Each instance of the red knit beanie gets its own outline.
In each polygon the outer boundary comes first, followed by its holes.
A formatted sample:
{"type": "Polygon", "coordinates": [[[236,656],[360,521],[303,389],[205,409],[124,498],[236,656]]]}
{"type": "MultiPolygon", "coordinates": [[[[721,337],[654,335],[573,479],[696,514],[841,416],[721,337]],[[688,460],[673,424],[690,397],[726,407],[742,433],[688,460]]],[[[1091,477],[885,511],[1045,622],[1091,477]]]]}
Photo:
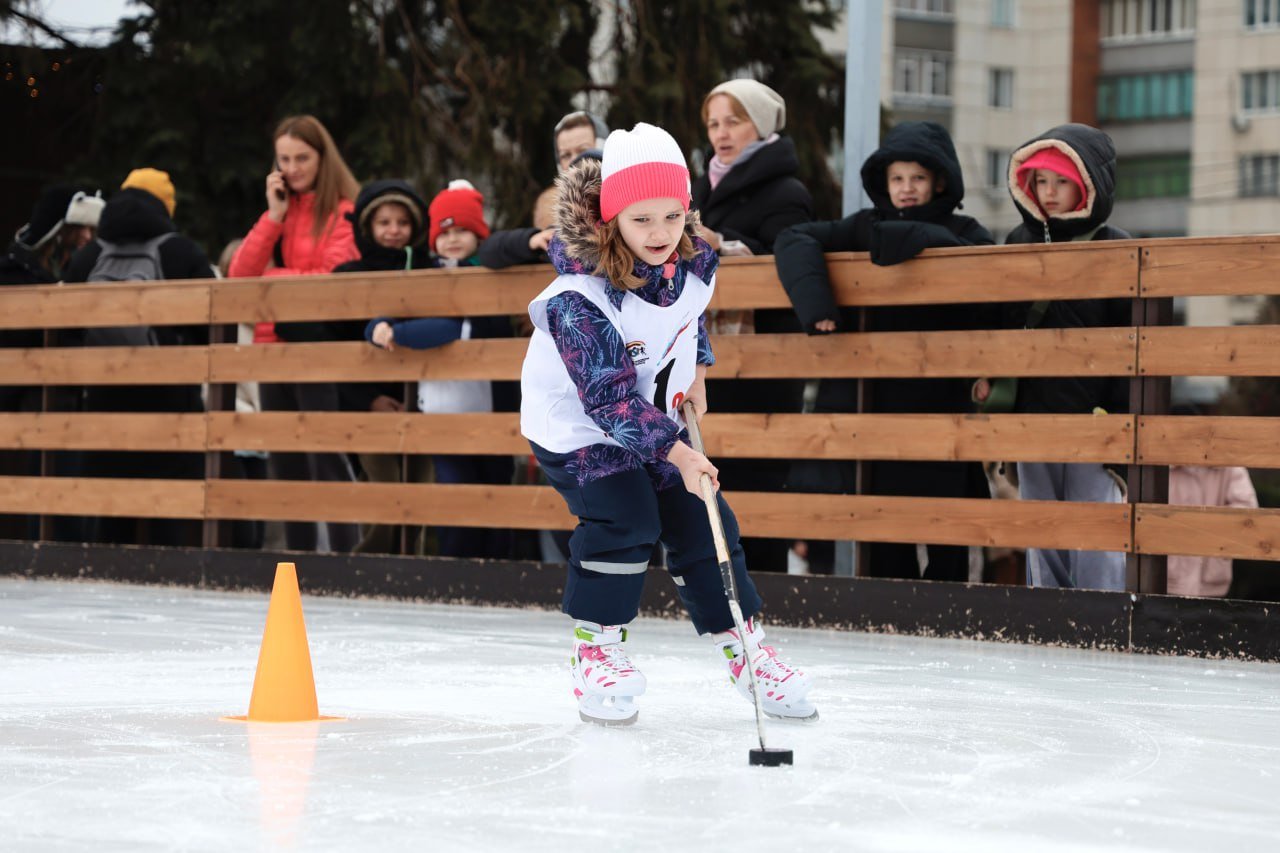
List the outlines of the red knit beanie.
{"type": "Polygon", "coordinates": [[[442,231],[454,227],[460,227],[472,232],[482,241],[489,236],[490,230],[484,218],[483,209],[483,195],[467,180],[454,180],[449,183],[448,188],[436,195],[429,205],[429,248],[434,251],[436,242],[442,231]]]}
{"type": "Polygon", "coordinates": [[[1088,192],[1083,179],[1074,161],[1057,147],[1046,147],[1036,152],[1019,166],[1016,173],[1016,181],[1032,200],[1039,204],[1033,185],[1035,170],[1042,169],[1051,171],[1072,181],[1079,189],[1081,199],[1073,211],[1083,210],[1088,200],[1088,192]]]}

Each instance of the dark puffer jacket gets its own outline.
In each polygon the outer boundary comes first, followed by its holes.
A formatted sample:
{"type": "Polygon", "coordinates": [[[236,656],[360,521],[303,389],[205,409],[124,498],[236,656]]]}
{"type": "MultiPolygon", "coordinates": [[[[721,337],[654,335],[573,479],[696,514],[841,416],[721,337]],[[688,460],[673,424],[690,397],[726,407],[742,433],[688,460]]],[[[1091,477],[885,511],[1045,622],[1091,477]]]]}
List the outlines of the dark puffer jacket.
{"type": "MultiPolygon", "coordinates": [[[[124,189],[114,194],[104,207],[99,224],[98,239],[84,246],[71,259],[64,278],[67,283],[86,282],[104,249],[100,241],[120,244],[141,243],[177,230],[163,202],[150,193],[139,189],[124,189]]],[[[190,412],[203,410],[199,386],[93,386],[84,389],[83,404],[87,411],[151,411],[190,412]]],[[[213,270],[201,246],[184,236],[176,234],[158,246],[162,274],[165,280],[214,278],[213,270]]],[[[153,339],[161,345],[201,345],[209,343],[207,326],[156,326],[153,339]]],[[[68,334],[68,344],[76,337],[68,334]]]]}
{"type": "MultiPolygon", "coordinates": [[[[692,183],[692,206],[699,210],[704,227],[722,234],[725,239],[742,241],[755,255],[771,254],[776,237],[789,226],[812,220],[812,198],[808,190],[795,176],[800,167],[794,143],[786,136],[761,146],[746,161],[734,166],[712,190],[707,173],[692,183]]],[[[707,152],[708,161],[715,154],[707,152]]]]}
{"type": "MultiPolygon", "coordinates": [[[[1116,155],[1113,143],[1106,133],[1083,124],[1068,124],[1054,128],[1019,147],[1010,158],[1010,193],[1024,221],[1007,236],[1006,244],[1025,243],[1128,239],[1131,235],[1106,223],[1114,204],[1116,155]],[[1082,210],[1048,218],[1014,178],[1019,165],[1044,148],[1057,148],[1074,161],[1086,185],[1085,205],[1082,210]]],[[[1090,413],[1097,405],[1112,413],[1128,412],[1128,382],[1118,377],[1020,378],[1014,410],[1020,413],[1090,413]]],[[[1124,299],[1052,300],[1037,328],[1072,328],[1128,326],[1132,323],[1131,304],[1124,299]]],[[[1009,328],[1024,328],[1032,303],[1017,303],[1007,308],[1004,323],[1009,328]]]]}
{"type": "MultiPolygon", "coordinates": [[[[113,243],[134,243],[143,242],[177,230],[164,205],[157,197],[142,189],[123,189],[113,195],[103,209],[97,235],[100,240],[113,243]]],[[[161,244],[159,250],[163,279],[170,280],[212,278],[214,273],[203,249],[189,238],[178,234],[161,244]]],[[[63,279],[67,283],[86,282],[102,251],[102,245],[96,240],[84,246],[72,257],[63,279]]]]}
{"type": "MultiPolygon", "coordinates": [[[[358,195],[354,209],[347,216],[353,227],[355,243],[360,252],[359,258],[341,264],[334,269],[335,273],[366,272],[433,268],[433,264],[426,242],[428,233],[427,204],[407,182],[396,179],[372,181],[358,195]],[[408,249],[390,249],[376,244],[368,227],[360,227],[361,219],[376,200],[389,195],[401,196],[417,209],[417,224],[409,239],[408,249]]],[[[290,342],[363,341],[366,320],[357,319],[282,323],[274,324],[277,337],[290,342]]],[[[382,383],[338,383],[339,404],[343,411],[368,411],[376,397],[388,396],[402,403],[405,399],[405,383],[386,382],[382,383]]],[[[330,284],[341,287],[341,280],[332,280],[330,284]]]]}
{"type": "MultiPolygon", "coordinates": [[[[814,325],[821,320],[835,320],[837,332],[857,331],[857,308],[838,309],[832,291],[824,253],[846,251],[870,251],[873,262],[889,266],[913,258],[926,248],[994,244],[991,234],[973,218],[953,213],[964,197],[963,175],[951,139],[943,126],[930,122],[907,122],[894,127],[861,169],[863,186],[875,205],[841,220],[798,225],[781,234],[774,249],[778,273],[806,333],[821,334],[814,325]],[[917,162],[931,170],[944,185],[927,204],[900,210],[893,207],[888,191],[887,170],[892,162],[917,162]]],[[[963,412],[969,409],[969,392],[965,381],[953,379],[876,381],[868,384],[872,392],[869,412],[963,412]]],[[[990,310],[977,307],[924,305],[868,308],[866,331],[935,331],[983,328],[998,322],[990,310]]],[[[855,380],[823,380],[817,402],[817,412],[856,412],[857,384],[855,380]]]]}

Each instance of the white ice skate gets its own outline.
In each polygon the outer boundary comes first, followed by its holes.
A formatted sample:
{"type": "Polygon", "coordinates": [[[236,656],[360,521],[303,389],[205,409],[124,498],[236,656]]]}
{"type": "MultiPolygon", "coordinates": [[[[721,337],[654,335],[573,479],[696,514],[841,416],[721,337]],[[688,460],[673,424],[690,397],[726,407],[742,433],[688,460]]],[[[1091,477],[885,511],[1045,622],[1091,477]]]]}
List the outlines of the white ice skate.
{"type": "Polygon", "coordinates": [[[579,715],[582,720],[608,726],[632,725],[639,715],[633,700],[646,690],[646,680],[630,660],[622,645],[626,638],[626,628],[578,621],[575,626],[573,651],[570,658],[574,692],[579,704],[579,715]]]}
{"type": "MultiPolygon", "coordinates": [[[[762,707],[765,714],[773,718],[797,720],[815,720],[819,714],[816,708],[806,697],[812,686],[812,680],[807,674],[781,660],[773,647],[762,644],[765,631],[750,618],[746,623],[748,636],[746,644],[761,692],[762,707]]],[[[744,670],[747,658],[743,653],[743,645],[735,629],[713,635],[727,661],[730,678],[742,696],[749,702],[753,701],[749,676],[744,670]]]]}

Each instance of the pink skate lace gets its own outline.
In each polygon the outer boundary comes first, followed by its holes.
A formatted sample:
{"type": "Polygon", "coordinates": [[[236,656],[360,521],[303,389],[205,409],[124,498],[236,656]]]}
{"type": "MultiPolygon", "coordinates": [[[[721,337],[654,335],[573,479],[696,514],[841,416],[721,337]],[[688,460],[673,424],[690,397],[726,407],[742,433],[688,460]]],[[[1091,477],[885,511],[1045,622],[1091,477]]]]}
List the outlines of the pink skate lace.
{"type": "Polygon", "coordinates": [[[578,646],[578,657],[583,663],[583,680],[590,678],[593,670],[598,668],[604,672],[596,677],[596,686],[609,687],[616,685],[618,679],[623,679],[637,672],[619,645],[612,644],[605,646],[590,645],[583,643],[578,646]]]}

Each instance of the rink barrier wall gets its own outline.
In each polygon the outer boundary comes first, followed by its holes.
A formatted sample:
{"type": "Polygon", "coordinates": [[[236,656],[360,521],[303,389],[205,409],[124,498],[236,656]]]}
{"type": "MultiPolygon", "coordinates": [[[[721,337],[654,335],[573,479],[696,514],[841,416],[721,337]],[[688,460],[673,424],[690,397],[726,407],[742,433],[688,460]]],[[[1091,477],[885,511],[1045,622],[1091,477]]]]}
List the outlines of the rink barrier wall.
{"type": "MultiPolygon", "coordinates": [[[[753,578],[765,601],[764,617],[769,625],[1003,642],[1033,643],[1107,651],[1280,662],[1280,608],[1268,603],[1141,594],[892,580],[753,573],[753,578]]],[[[303,594],[553,610],[560,606],[565,570],[563,566],[529,562],[358,555],[329,555],[0,541],[0,574],[27,578],[133,583],[224,591],[269,592],[277,560],[296,562],[303,594]]],[[[684,619],[684,613],[667,572],[651,568],[641,606],[644,616],[684,619]]]]}
{"type": "MultiPolygon", "coordinates": [[[[1163,506],[1168,464],[1274,464],[1280,454],[1270,418],[1167,418],[1168,377],[1183,375],[1259,376],[1280,373],[1280,329],[1272,327],[1166,328],[1168,298],[1189,294],[1280,294],[1280,237],[1236,237],[932,250],[908,264],[877,268],[861,253],[828,256],[837,302],[849,306],[1103,297],[1132,299],[1134,325],[1111,329],[718,336],[716,378],[877,378],[1088,375],[1128,377],[1134,415],[1039,417],[1008,415],[709,415],[706,428],[712,456],[741,458],[1098,461],[1130,466],[1129,506],[832,495],[730,493],[745,534],[1018,547],[1037,546],[1124,550],[1132,554],[1129,589],[1164,590],[1163,553],[1184,553],[1280,560],[1280,510],[1211,510],[1163,506]]],[[[497,516],[513,527],[561,529],[571,522],[553,492],[536,486],[477,487],[398,484],[326,484],[222,480],[220,457],[229,450],[302,448],[395,453],[450,452],[525,453],[514,415],[448,416],[323,413],[234,414],[229,387],[241,380],[306,382],[438,378],[515,380],[525,348],[524,340],[461,341],[429,352],[382,352],[359,342],[246,346],[228,345],[225,323],[435,315],[517,315],[551,276],[546,266],[498,271],[472,269],[211,281],[12,287],[0,289],[0,328],[67,328],[144,324],[210,324],[214,343],[205,347],[0,349],[0,385],[209,384],[211,412],[196,415],[0,414],[0,449],[99,449],[205,453],[206,480],[165,480],[163,455],[155,455],[156,479],[0,477],[0,512],[205,519],[206,545],[219,544],[219,520],[244,518],[488,525],[497,516]]],[[[787,308],[771,258],[725,260],[712,308],[787,308]]]]}

